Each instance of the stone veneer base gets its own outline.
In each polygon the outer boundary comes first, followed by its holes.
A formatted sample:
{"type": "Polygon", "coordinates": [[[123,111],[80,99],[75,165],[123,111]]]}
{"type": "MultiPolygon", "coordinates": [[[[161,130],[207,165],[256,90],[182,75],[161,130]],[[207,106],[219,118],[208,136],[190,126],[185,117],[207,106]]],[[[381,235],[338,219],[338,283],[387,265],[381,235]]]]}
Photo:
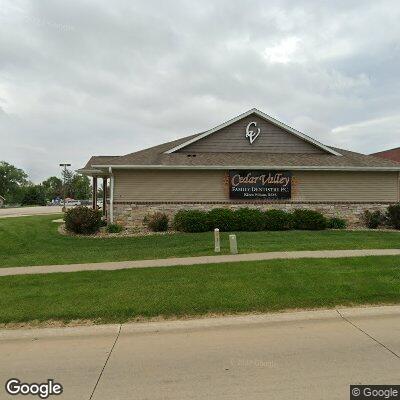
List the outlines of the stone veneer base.
{"type": "Polygon", "coordinates": [[[171,221],[178,210],[197,210],[208,211],[214,208],[226,208],[234,210],[245,207],[262,210],[276,209],[290,211],[301,208],[314,210],[320,212],[327,217],[339,217],[345,219],[348,223],[348,227],[358,227],[363,226],[362,220],[362,216],[365,210],[375,211],[376,210],[385,211],[388,206],[396,203],[390,202],[385,203],[371,202],[360,202],[356,203],[342,202],[261,202],[257,203],[237,202],[168,202],[161,203],[149,202],[131,202],[114,202],[114,222],[121,224],[127,227],[143,227],[143,219],[145,215],[157,212],[162,212],[168,215],[171,221]]]}

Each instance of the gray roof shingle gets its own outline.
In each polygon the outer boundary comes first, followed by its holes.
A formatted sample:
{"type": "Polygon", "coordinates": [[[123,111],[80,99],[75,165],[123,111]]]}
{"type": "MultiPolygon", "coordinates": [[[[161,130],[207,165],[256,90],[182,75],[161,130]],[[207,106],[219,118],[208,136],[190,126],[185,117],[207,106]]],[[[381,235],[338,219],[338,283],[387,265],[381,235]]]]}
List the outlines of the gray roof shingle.
{"type": "Polygon", "coordinates": [[[227,166],[231,167],[248,166],[258,166],[262,167],[269,166],[277,166],[300,167],[304,166],[313,167],[348,167],[386,168],[398,167],[400,170],[400,163],[393,161],[369,155],[362,154],[332,147],[332,149],[340,153],[343,156],[338,156],[330,154],[281,154],[259,153],[196,153],[195,156],[189,156],[185,153],[177,153],[165,154],[166,151],[196,136],[192,135],[187,137],[121,156],[96,156],[91,158],[83,169],[87,169],[99,166],[195,166],[227,166]]]}
{"type": "Polygon", "coordinates": [[[85,165],[82,169],[91,169],[93,165],[102,164],[110,161],[113,159],[119,158],[121,156],[92,156],[85,165]]]}

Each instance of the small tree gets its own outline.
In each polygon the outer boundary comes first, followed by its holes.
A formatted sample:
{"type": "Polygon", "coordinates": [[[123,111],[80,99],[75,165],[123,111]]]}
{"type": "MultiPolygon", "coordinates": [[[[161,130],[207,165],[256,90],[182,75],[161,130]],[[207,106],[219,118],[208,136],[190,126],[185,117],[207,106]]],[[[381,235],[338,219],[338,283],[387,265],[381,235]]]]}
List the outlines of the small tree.
{"type": "Polygon", "coordinates": [[[68,169],[63,169],[62,171],[63,191],[65,190],[65,196],[74,198],[73,190],[72,181],[74,175],[73,171],[72,171],[68,169]]]}
{"type": "MultiPolygon", "coordinates": [[[[63,184],[65,184],[65,191],[66,197],[70,197],[76,199],[82,200],[86,200],[90,198],[91,194],[91,190],[90,179],[86,176],[78,174],[74,174],[73,171],[67,169],[62,171],[63,184]]],[[[63,190],[61,192],[63,195],[63,190]]]]}
{"type": "Polygon", "coordinates": [[[23,189],[23,195],[21,200],[21,204],[24,205],[46,205],[45,191],[42,185],[32,185],[23,189]]]}
{"type": "Polygon", "coordinates": [[[6,200],[7,204],[20,203],[23,195],[23,188],[27,186],[29,183],[27,174],[22,170],[4,161],[0,161],[0,193],[6,200]]]}
{"type": "Polygon", "coordinates": [[[57,197],[62,197],[62,180],[55,176],[52,176],[42,182],[42,185],[44,189],[46,198],[47,200],[51,200],[57,197]]]}
{"type": "Polygon", "coordinates": [[[89,199],[91,195],[91,190],[90,181],[88,177],[83,175],[76,174],[72,177],[71,184],[72,197],[76,199],[85,200],[89,199]]]}

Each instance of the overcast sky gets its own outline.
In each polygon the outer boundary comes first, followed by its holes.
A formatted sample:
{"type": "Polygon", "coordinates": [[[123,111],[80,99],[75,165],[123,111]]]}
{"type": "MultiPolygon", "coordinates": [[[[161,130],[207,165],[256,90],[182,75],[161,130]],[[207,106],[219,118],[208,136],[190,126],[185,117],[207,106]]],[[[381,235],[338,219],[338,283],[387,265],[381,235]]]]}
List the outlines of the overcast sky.
{"type": "Polygon", "coordinates": [[[300,1],[232,1],[204,0],[116,1],[0,0],[0,158],[26,170],[35,182],[59,172],[58,164],[64,161],[72,163],[74,169],[81,167],[91,155],[113,155],[124,154],[208,129],[255,106],[270,115],[327,144],[365,153],[400,146],[400,1],[300,1]]]}

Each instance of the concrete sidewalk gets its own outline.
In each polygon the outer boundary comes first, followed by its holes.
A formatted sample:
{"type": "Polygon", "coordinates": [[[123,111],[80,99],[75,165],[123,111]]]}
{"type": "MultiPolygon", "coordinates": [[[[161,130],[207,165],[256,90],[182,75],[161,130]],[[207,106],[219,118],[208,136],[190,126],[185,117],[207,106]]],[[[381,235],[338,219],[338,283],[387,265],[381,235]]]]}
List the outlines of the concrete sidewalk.
{"type": "Polygon", "coordinates": [[[115,262],[109,262],[78,264],[39,266],[0,268],[0,276],[55,273],[60,272],[71,272],[101,270],[113,270],[137,268],[167,267],[217,263],[268,260],[279,259],[323,258],[340,258],[370,256],[400,255],[400,249],[367,249],[365,250],[331,250],[309,251],[273,252],[230,255],[205,256],[197,257],[174,258],[147,260],[142,260],[115,262]]]}
{"type": "Polygon", "coordinates": [[[3,384],[0,388],[0,398],[10,398],[5,392],[5,382],[13,376],[25,382],[44,382],[50,378],[63,385],[63,395],[55,397],[66,400],[119,400],[144,399],[165,400],[188,399],[204,400],[235,399],[273,400],[290,399],[329,400],[349,398],[349,384],[398,384],[400,359],[400,306],[350,308],[270,314],[235,316],[178,321],[136,323],[69,328],[55,328],[12,330],[0,330],[0,380],[3,384]]]}

